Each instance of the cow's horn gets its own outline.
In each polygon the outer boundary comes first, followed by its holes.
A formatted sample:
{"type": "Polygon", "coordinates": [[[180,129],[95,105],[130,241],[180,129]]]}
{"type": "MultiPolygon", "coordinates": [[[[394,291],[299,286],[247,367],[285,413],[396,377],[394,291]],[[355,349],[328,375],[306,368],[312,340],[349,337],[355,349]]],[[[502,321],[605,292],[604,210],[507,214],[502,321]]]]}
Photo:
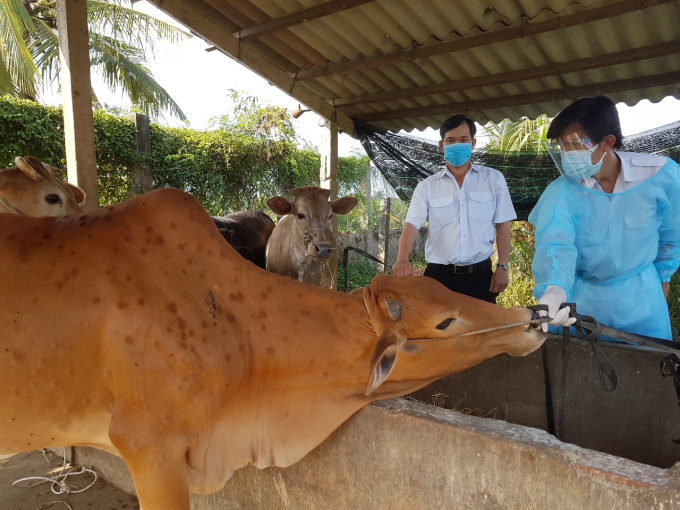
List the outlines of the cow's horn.
{"type": "Polygon", "coordinates": [[[27,160],[22,157],[17,156],[14,161],[17,168],[30,178],[34,180],[39,182],[44,180],[44,177],[37,172],[30,164],[27,160]]]}

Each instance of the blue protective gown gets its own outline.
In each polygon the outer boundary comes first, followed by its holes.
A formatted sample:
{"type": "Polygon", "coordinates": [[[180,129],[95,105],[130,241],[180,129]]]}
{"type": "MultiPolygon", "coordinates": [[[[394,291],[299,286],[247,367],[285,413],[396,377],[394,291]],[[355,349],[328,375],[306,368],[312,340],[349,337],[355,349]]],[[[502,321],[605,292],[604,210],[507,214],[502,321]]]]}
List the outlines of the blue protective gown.
{"type": "Polygon", "coordinates": [[[549,285],[558,285],[566,291],[568,302],[576,302],[578,313],[592,316],[605,325],[624,331],[668,340],[672,340],[668,309],[660,283],[667,282],[678,268],[680,257],[680,165],[667,158],[665,163],[657,173],[633,189],[611,194],[593,190],[561,177],[550,184],[529,216],[530,223],[536,227],[536,249],[532,269],[536,284],[534,295],[538,300],[549,285]]]}

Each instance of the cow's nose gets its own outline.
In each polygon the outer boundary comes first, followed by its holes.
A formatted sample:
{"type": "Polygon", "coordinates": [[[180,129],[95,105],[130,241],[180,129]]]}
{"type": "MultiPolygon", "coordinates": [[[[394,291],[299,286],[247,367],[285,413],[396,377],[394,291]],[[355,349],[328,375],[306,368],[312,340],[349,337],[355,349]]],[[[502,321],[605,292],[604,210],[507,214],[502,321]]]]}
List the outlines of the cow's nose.
{"type": "Polygon", "coordinates": [[[314,246],[315,252],[315,257],[320,258],[329,258],[331,253],[331,248],[330,244],[317,244],[314,246]]]}

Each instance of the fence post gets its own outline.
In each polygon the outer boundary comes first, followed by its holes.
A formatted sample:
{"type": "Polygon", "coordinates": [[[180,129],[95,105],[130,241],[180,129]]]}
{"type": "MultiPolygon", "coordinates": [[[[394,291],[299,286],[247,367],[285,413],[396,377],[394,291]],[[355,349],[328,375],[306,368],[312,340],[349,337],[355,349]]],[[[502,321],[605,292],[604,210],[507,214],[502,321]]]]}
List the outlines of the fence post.
{"type": "Polygon", "coordinates": [[[387,269],[389,255],[390,233],[391,204],[391,199],[389,196],[386,201],[385,231],[384,242],[385,242],[384,253],[384,261],[383,272],[386,273],[387,269]]]}
{"type": "MultiPolygon", "coordinates": [[[[338,127],[337,123],[330,121],[324,125],[321,138],[320,151],[321,160],[320,177],[320,188],[329,189],[331,201],[337,199],[338,195],[338,184],[337,180],[338,168],[338,127]]],[[[337,216],[333,215],[332,227],[337,239],[337,216]]],[[[333,278],[332,290],[337,290],[337,268],[333,278]]]]}
{"type": "MultiPolygon", "coordinates": [[[[139,154],[150,154],[151,152],[149,117],[138,113],[130,113],[127,118],[132,121],[136,128],[135,143],[136,141],[136,152],[139,154]]],[[[135,195],[143,194],[153,189],[153,182],[152,171],[148,163],[141,164],[135,163],[132,176],[133,187],[132,192],[135,195]]]]}

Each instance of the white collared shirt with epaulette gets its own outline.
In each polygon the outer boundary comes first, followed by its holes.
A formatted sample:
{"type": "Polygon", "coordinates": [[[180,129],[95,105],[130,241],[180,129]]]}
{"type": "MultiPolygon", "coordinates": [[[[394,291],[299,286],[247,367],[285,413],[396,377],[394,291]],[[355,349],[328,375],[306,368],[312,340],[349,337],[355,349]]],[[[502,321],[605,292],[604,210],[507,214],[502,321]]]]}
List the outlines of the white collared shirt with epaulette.
{"type": "Polygon", "coordinates": [[[425,257],[428,263],[447,264],[474,264],[485,260],[492,255],[495,236],[494,225],[517,219],[504,176],[497,170],[479,165],[472,164],[464,179],[462,187],[458,185],[452,174],[445,168],[419,183],[414,191],[405,221],[420,229],[427,219],[429,224],[429,233],[425,248],[425,257]]]}
{"type": "MultiPolygon", "coordinates": [[[[615,152],[621,163],[621,171],[614,186],[613,193],[618,193],[630,190],[641,184],[657,173],[667,162],[667,157],[650,154],[644,154],[624,152],[615,152]]],[[[603,191],[598,182],[591,176],[580,182],[585,187],[597,191],[603,191]]]]}

